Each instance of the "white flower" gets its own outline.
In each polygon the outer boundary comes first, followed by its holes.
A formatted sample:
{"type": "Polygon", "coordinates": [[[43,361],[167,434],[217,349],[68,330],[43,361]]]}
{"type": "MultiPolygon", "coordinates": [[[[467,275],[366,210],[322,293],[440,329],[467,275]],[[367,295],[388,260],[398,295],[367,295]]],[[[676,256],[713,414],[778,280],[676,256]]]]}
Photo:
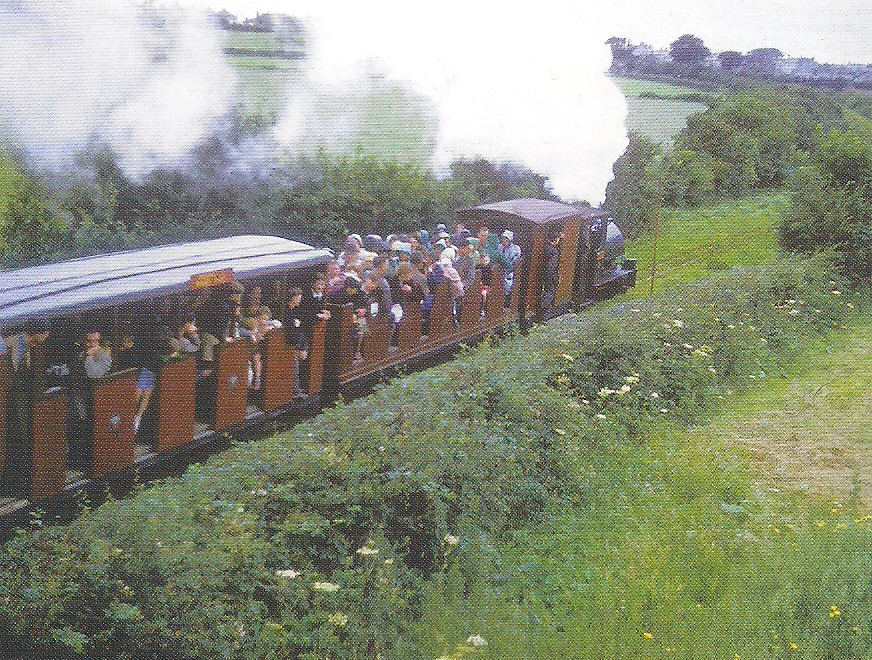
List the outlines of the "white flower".
{"type": "Polygon", "coordinates": [[[692,350],[694,348],[693,345],[692,345],[688,343],[684,343],[682,346],[686,349],[688,350],[692,350]]]}
{"type": "Polygon", "coordinates": [[[801,313],[799,309],[794,308],[789,311],[790,316],[791,315],[798,315],[801,313]]]}
{"type": "Polygon", "coordinates": [[[379,549],[371,548],[364,546],[356,550],[356,553],[362,556],[369,556],[376,555],[379,553],[379,549]]]}
{"type": "Polygon", "coordinates": [[[467,637],[466,643],[474,647],[482,647],[487,646],[488,643],[485,638],[479,635],[475,635],[467,637]]]}
{"type": "Polygon", "coordinates": [[[314,582],[312,586],[313,590],[327,592],[335,592],[340,589],[340,585],[334,583],[324,582],[314,582]]]}
{"type": "Polygon", "coordinates": [[[717,373],[715,368],[713,366],[709,366],[708,369],[712,374],[716,374],[717,373]]]}
{"type": "Polygon", "coordinates": [[[341,627],[346,625],[349,619],[347,615],[338,611],[328,616],[328,621],[334,625],[341,627]]]}
{"type": "Polygon", "coordinates": [[[682,320],[678,319],[674,319],[672,322],[673,327],[680,328],[682,328],[684,324],[682,320]]]}
{"type": "Polygon", "coordinates": [[[606,415],[601,413],[597,413],[596,416],[597,418],[601,420],[605,420],[606,419],[606,415]]]}
{"type": "Polygon", "coordinates": [[[831,293],[835,296],[839,296],[841,295],[841,291],[837,290],[832,290],[831,293]]]}
{"type": "Polygon", "coordinates": [[[568,354],[564,353],[561,357],[566,361],[568,362],[572,362],[574,361],[574,357],[568,354]]]}
{"type": "Polygon", "coordinates": [[[385,559],[383,563],[386,565],[392,565],[393,563],[393,559],[391,558],[387,558],[389,559],[385,559]]]}
{"type": "Polygon", "coordinates": [[[624,384],[617,392],[617,394],[620,395],[625,394],[631,391],[631,389],[630,385],[629,385],[624,384]]]}
{"type": "Polygon", "coordinates": [[[632,313],[636,313],[637,314],[641,312],[641,309],[639,308],[632,308],[631,311],[632,313]]]}
{"type": "Polygon", "coordinates": [[[599,390],[598,395],[601,398],[605,398],[609,396],[610,394],[614,394],[615,390],[612,389],[607,387],[604,387],[599,390]]]}
{"type": "Polygon", "coordinates": [[[663,408],[659,410],[661,411],[660,412],[664,414],[668,413],[668,409],[664,408],[663,408]]]}
{"type": "Polygon", "coordinates": [[[450,534],[446,534],[444,538],[445,543],[450,546],[457,545],[459,542],[459,538],[450,534]]]}
{"type": "Polygon", "coordinates": [[[736,326],[732,324],[728,324],[727,328],[732,330],[735,329],[736,326]]]}
{"type": "Polygon", "coordinates": [[[651,396],[652,399],[656,399],[660,398],[660,395],[656,392],[652,392],[650,396],[651,396]]]}
{"type": "Polygon", "coordinates": [[[627,383],[636,383],[639,381],[639,377],[635,375],[631,375],[629,376],[625,376],[624,379],[627,383]]]}
{"type": "Polygon", "coordinates": [[[292,579],[295,578],[301,574],[301,572],[293,569],[287,569],[283,570],[276,570],[275,575],[279,577],[292,579]]]}

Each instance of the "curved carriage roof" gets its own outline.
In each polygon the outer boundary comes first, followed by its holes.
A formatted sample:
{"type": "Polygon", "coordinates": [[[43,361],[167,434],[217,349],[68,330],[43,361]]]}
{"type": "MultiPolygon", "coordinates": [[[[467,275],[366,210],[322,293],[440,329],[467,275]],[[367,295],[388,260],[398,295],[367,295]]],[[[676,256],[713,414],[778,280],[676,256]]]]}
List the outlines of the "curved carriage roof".
{"type": "Polygon", "coordinates": [[[575,206],[547,200],[525,198],[498,202],[460,210],[461,214],[474,216],[481,212],[492,212],[510,215],[541,225],[556,221],[574,218],[584,218],[603,217],[604,212],[586,205],[582,206],[575,206]]]}
{"type": "Polygon", "coordinates": [[[78,311],[185,290],[193,276],[232,268],[235,279],[246,279],[271,272],[324,264],[331,256],[331,251],[276,237],[245,235],[234,237],[171,245],[93,256],[57,263],[0,272],[0,327],[15,325],[34,318],[46,318],[73,311],[78,311]]]}

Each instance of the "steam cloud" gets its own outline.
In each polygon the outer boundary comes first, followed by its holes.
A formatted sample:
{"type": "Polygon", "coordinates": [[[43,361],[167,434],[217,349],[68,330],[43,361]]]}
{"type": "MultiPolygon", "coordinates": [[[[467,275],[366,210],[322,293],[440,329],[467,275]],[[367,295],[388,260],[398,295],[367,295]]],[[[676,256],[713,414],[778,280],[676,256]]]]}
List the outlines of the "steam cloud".
{"type": "Polygon", "coordinates": [[[159,166],[184,166],[191,151],[227,113],[233,98],[235,77],[223,58],[218,36],[202,12],[163,10],[158,14],[122,0],[95,3],[52,0],[30,2],[3,0],[0,4],[0,42],[4,47],[0,65],[0,106],[4,136],[10,136],[37,167],[58,171],[73,168],[77,157],[90,145],[106,144],[117,154],[120,164],[131,177],[138,178],[159,166]]]}
{"type": "MultiPolygon", "coordinates": [[[[228,164],[237,174],[269,172],[263,163],[274,157],[325,148],[337,152],[357,150],[413,160],[443,171],[454,158],[479,156],[516,162],[548,175],[557,194],[598,203],[612,174],[610,167],[626,146],[625,103],[618,89],[603,75],[610,61],[604,34],[596,32],[597,20],[569,0],[542,0],[533,13],[507,5],[449,0],[419,8],[418,3],[328,3],[300,0],[295,4],[279,3],[271,10],[305,17],[315,48],[308,65],[288,87],[282,115],[269,131],[234,146],[228,164]]],[[[127,173],[138,179],[155,167],[189,166],[193,148],[225,128],[224,120],[239,101],[235,73],[221,52],[221,36],[202,11],[135,6],[129,1],[0,0],[0,125],[4,137],[20,144],[36,166],[57,171],[72,167],[81,152],[96,145],[108,144],[127,173]]]]}

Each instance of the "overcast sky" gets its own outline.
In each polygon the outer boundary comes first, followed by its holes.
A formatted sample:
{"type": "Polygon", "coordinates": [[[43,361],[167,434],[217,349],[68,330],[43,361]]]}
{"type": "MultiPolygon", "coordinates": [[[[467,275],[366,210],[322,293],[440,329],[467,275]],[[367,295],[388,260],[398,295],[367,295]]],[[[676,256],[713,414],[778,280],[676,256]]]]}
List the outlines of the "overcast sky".
{"type": "MultiPolygon", "coordinates": [[[[813,57],[822,62],[840,63],[849,62],[872,63],[872,8],[867,0],[725,0],[721,2],[701,2],[693,0],[577,0],[572,20],[579,20],[579,27],[606,36],[627,36],[635,42],[644,41],[656,47],[665,47],[683,33],[697,34],[713,51],[736,50],[744,52],[757,47],[777,47],[789,56],[813,57]]],[[[382,14],[386,23],[393,22],[397,30],[416,29],[395,17],[395,8],[401,7],[404,16],[408,16],[410,2],[383,0],[347,2],[276,0],[186,0],[187,4],[226,9],[239,16],[250,16],[257,12],[277,12],[293,14],[313,14],[324,10],[335,11],[343,6],[370,7],[372,12],[382,14]]],[[[478,2],[470,0],[468,4],[493,6],[494,16],[507,6],[502,2],[478,2]]],[[[542,3],[528,2],[530,12],[541,11],[542,3]]],[[[460,4],[454,20],[462,21],[464,5],[460,4]]],[[[451,13],[450,3],[438,3],[451,13]]],[[[349,10],[349,19],[353,18],[357,11],[349,10]]],[[[555,21],[566,20],[560,16],[555,16],[555,21]]]]}

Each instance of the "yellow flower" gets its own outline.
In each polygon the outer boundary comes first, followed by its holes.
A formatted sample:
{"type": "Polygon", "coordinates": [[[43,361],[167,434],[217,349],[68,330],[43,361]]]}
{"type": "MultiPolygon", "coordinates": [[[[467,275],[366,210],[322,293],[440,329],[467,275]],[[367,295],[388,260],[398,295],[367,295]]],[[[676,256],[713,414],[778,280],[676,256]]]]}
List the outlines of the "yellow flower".
{"type": "Polygon", "coordinates": [[[338,611],[328,616],[328,622],[334,625],[341,627],[345,626],[348,622],[348,615],[338,611]]]}
{"type": "Polygon", "coordinates": [[[472,635],[467,638],[466,643],[474,647],[483,647],[488,645],[486,639],[479,635],[472,635]]]}
{"type": "Polygon", "coordinates": [[[798,645],[796,643],[792,642],[790,642],[789,647],[790,645],[790,649],[795,651],[796,650],[798,649],[798,645]]]}
{"type": "Polygon", "coordinates": [[[459,542],[459,538],[450,534],[446,534],[444,538],[444,542],[448,545],[450,546],[457,545],[459,542]]]}
{"type": "Polygon", "coordinates": [[[566,431],[560,428],[555,428],[554,431],[559,435],[565,435],[566,431]]]}
{"type": "Polygon", "coordinates": [[[324,582],[314,582],[312,586],[313,590],[319,591],[330,592],[335,592],[340,589],[340,585],[334,583],[324,582]]]}
{"type": "Polygon", "coordinates": [[[644,632],[643,635],[644,638],[648,640],[652,639],[653,637],[653,635],[649,632],[644,632]]]}
{"type": "Polygon", "coordinates": [[[822,528],[825,527],[826,523],[825,521],[818,521],[817,520],[816,525],[818,528],[822,528]]]}
{"type": "Polygon", "coordinates": [[[356,553],[362,556],[367,556],[376,555],[379,553],[379,549],[370,548],[366,546],[360,547],[362,548],[357,549],[356,553]]]}

